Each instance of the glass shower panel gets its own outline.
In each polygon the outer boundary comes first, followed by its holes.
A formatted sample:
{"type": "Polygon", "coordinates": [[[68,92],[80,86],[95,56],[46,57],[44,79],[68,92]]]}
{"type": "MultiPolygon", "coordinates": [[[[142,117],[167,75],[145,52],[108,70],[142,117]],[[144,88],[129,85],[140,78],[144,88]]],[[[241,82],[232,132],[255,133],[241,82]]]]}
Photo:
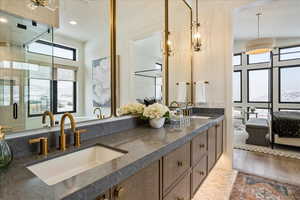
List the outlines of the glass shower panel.
{"type": "MultiPolygon", "coordinates": [[[[32,81],[32,78],[41,71],[43,72],[39,78],[44,79],[46,77],[49,82],[52,78],[52,56],[49,56],[34,54],[28,51],[28,46],[38,40],[43,40],[52,42],[52,28],[46,25],[40,24],[33,21],[21,18],[2,12],[0,12],[0,17],[6,19],[6,23],[0,23],[0,110],[1,114],[0,119],[0,125],[11,127],[14,132],[34,128],[41,128],[42,126],[41,120],[31,123],[33,117],[38,117],[31,115],[30,111],[32,102],[37,105],[46,97],[43,95],[33,101],[30,97],[32,96],[32,91],[29,86],[32,81]],[[47,70],[40,70],[45,68],[47,70]]],[[[47,91],[51,89],[51,87],[40,84],[38,86],[40,91],[47,91]]],[[[40,114],[46,110],[49,110],[49,107],[45,107],[37,114],[40,114]]]]}

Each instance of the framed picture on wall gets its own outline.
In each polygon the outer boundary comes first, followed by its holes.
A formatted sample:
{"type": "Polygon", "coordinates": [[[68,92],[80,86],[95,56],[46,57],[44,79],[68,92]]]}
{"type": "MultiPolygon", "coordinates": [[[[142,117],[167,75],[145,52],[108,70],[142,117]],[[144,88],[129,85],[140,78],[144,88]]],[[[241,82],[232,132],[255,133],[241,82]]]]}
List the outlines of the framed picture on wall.
{"type": "Polygon", "coordinates": [[[93,107],[102,107],[102,108],[111,106],[111,88],[110,90],[111,84],[111,78],[110,61],[109,57],[105,57],[103,58],[97,59],[92,61],[92,87],[93,103],[93,107]]]}

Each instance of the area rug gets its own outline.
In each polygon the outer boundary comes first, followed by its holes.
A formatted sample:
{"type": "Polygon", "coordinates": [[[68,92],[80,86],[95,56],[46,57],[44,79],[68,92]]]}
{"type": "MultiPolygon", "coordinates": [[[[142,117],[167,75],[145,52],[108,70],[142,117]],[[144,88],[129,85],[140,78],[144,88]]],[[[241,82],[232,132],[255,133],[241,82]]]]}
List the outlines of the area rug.
{"type": "Polygon", "coordinates": [[[235,182],[230,196],[230,200],[300,200],[300,187],[288,184],[278,182],[273,180],[260,177],[244,173],[239,172],[235,182]]]}

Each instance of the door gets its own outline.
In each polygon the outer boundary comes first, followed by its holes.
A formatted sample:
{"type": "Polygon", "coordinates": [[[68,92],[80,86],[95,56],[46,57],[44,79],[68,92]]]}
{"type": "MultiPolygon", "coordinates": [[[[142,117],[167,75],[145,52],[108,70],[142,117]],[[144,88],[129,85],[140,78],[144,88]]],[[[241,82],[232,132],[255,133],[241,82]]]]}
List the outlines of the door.
{"type": "Polygon", "coordinates": [[[208,170],[210,171],[213,167],[216,161],[216,128],[214,127],[212,127],[208,129],[208,170]]]}
{"type": "Polygon", "coordinates": [[[160,199],[159,190],[159,181],[160,183],[159,174],[159,161],[156,161],[149,166],[143,169],[116,186],[113,190],[113,200],[158,200],[160,199]]]}
{"type": "Polygon", "coordinates": [[[0,114],[1,112],[0,119],[0,125],[10,126],[14,131],[25,130],[25,119],[26,119],[24,90],[25,88],[25,72],[21,70],[13,69],[0,69],[0,114]]]}

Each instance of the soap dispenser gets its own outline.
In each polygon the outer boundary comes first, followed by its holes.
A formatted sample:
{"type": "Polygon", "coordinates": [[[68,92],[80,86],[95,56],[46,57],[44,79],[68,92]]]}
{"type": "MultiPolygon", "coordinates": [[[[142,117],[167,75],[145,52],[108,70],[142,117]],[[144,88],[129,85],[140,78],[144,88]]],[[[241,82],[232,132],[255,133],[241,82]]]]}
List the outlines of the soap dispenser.
{"type": "Polygon", "coordinates": [[[5,128],[1,126],[0,127],[0,168],[2,168],[8,166],[11,162],[13,158],[13,156],[11,150],[8,144],[5,140],[5,135],[4,130],[5,128]]]}

